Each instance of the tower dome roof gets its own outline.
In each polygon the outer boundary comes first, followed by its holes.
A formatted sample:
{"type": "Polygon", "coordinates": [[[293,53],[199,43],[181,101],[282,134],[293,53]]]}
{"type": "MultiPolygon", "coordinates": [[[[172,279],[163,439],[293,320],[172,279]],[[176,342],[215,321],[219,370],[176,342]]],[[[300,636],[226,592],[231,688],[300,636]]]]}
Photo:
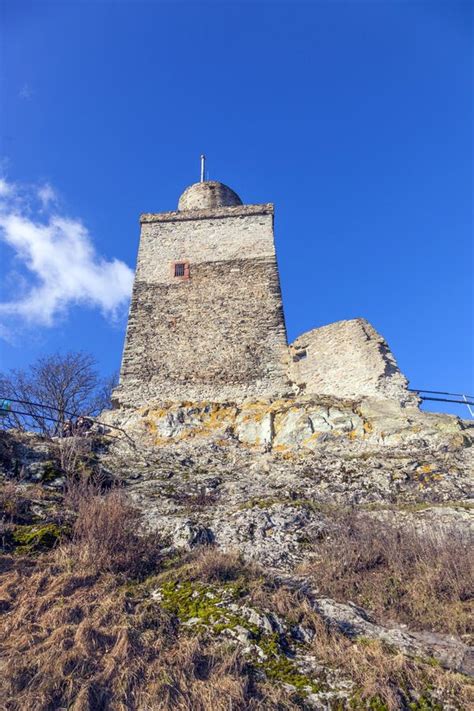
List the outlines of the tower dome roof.
{"type": "Polygon", "coordinates": [[[213,209],[223,207],[234,206],[243,204],[240,198],[232,189],[222,183],[215,181],[203,181],[191,185],[183,192],[179,199],[178,210],[213,209]]]}

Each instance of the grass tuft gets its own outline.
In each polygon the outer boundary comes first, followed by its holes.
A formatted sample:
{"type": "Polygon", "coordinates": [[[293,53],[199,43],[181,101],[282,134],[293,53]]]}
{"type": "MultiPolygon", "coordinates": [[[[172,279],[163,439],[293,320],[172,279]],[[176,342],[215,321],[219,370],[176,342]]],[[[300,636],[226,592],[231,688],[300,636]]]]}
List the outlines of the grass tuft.
{"type": "Polygon", "coordinates": [[[302,566],[301,571],[313,580],[320,593],[344,601],[351,600],[368,609],[379,619],[394,619],[414,628],[461,635],[473,634],[474,548],[467,534],[454,529],[439,526],[419,531],[411,525],[400,526],[361,512],[348,512],[334,515],[332,528],[323,540],[314,543],[315,558],[302,566]]]}

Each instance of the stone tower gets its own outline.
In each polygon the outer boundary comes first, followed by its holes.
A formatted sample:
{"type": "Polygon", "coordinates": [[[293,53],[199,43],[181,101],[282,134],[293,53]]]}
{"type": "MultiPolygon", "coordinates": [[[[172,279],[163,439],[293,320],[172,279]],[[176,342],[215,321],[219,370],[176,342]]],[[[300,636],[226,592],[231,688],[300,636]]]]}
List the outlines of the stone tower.
{"type": "Polygon", "coordinates": [[[158,401],[240,401],[246,398],[278,396],[287,391],[287,343],[273,234],[273,204],[244,205],[236,193],[222,183],[204,180],[187,188],[179,199],[178,211],[142,215],[140,244],[119,384],[114,394],[118,405],[135,407],[158,401]]]}

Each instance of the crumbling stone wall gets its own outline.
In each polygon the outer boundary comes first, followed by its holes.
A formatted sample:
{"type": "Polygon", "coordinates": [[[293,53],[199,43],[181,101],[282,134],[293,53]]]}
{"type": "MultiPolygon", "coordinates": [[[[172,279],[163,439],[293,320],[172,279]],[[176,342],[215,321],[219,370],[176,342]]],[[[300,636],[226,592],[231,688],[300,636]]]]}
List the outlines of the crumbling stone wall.
{"type": "Polygon", "coordinates": [[[297,338],[290,346],[290,376],[292,381],[308,394],[332,395],[337,397],[346,398],[372,397],[396,400],[404,405],[417,405],[417,397],[408,391],[408,381],[399,369],[386,341],[364,318],[337,322],[305,333],[297,338]]]}
{"type": "Polygon", "coordinates": [[[121,405],[139,406],[157,400],[241,400],[247,397],[274,396],[288,391],[286,335],[273,237],[273,205],[265,204],[143,215],[140,245],[119,385],[114,396],[121,405]],[[173,264],[178,261],[189,262],[189,279],[177,279],[173,273],[173,264]]]}

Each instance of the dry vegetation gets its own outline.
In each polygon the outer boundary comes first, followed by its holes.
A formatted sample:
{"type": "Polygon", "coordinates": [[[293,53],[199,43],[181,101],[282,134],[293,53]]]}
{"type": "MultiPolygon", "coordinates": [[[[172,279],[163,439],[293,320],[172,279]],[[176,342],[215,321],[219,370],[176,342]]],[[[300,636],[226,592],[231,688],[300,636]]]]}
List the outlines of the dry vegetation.
{"type": "MultiPolygon", "coordinates": [[[[69,540],[34,559],[6,555],[1,558],[0,613],[4,613],[0,641],[1,656],[0,708],[10,711],[51,711],[62,708],[84,711],[147,709],[226,710],[231,709],[293,709],[292,694],[258,679],[253,669],[232,643],[183,633],[178,620],[151,600],[142,585],[148,574],[159,576],[162,565],[160,539],[141,530],[139,514],[120,490],[113,490],[103,495],[93,486],[72,486],[68,495],[77,503],[77,518],[69,540]]],[[[175,563],[190,580],[213,582],[229,580],[242,575],[242,562],[235,556],[226,556],[213,551],[175,563]]]]}
{"type": "MultiPolygon", "coordinates": [[[[27,493],[16,483],[12,481],[8,481],[0,487],[0,510],[2,519],[4,523],[20,523],[24,520],[28,520],[31,499],[34,493],[31,489],[27,493]]],[[[41,493],[41,487],[37,487],[38,493],[41,493]]]]}
{"type": "MultiPolygon", "coordinates": [[[[165,541],[143,529],[139,513],[122,490],[78,478],[68,481],[62,505],[65,511],[74,512],[67,529],[51,550],[19,555],[12,551],[0,557],[0,710],[5,711],[55,711],[66,708],[73,711],[210,711],[278,710],[309,708],[302,690],[285,685],[286,666],[266,667],[242,652],[241,644],[204,626],[189,627],[177,611],[153,595],[160,586],[187,584],[191,590],[232,590],[237,599],[256,609],[274,612],[289,624],[302,625],[316,635],[304,650],[334,676],[352,680],[351,702],[336,702],[331,708],[371,709],[375,711],[444,709],[444,704],[434,699],[448,699],[452,709],[468,709],[470,687],[464,677],[399,654],[377,642],[354,642],[329,629],[301,595],[285,587],[254,565],[244,563],[238,554],[225,554],[211,548],[181,555],[165,554],[165,541]]],[[[434,628],[467,630],[467,552],[459,540],[422,540],[411,532],[398,533],[385,527],[383,537],[376,521],[353,517],[339,521],[340,536],[321,542],[321,557],[308,571],[331,596],[370,602],[371,609],[434,628]]],[[[9,483],[0,489],[0,506],[11,521],[20,519],[29,506],[24,488],[9,483]]]]}
{"type": "Polygon", "coordinates": [[[95,484],[84,484],[80,483],[68,489],[66,499],[74,502],[77,516],[72,529],[71,541],[60,546],[56,553],[56,558],[71,569],[80,569],[96,575],[101,572],[124,573],[133,578],[147,574],[157,566],[160,556],[161,541],[157,534],[151,534],[142,530],[141,514],[121,489],[115,488],[102,495],[95,484]]]}
{"type": "Polygon", "coordinates": [[[343,601],[351,600],[371,611],[379,619],[389,619],[408,624],[411,628],[463,635],[468,635],[473,633],[474,549],[467,534],[461,535],[458,529],[443,528],[418,531],[412,526],[399,527],[368,514],[352,512],[335,517],[332,532],[315,545],[316,559],[302,568],[303,572],[312,578],[321,593],[343,601]]]}
{"type": "Polygon", "coordinates": [[[113,575],[97,578],[84,574],[66,573],[47,568],[41,571],[26,571],[8,578],[1,593],[8,598],[13,594],[12,587],[21,584],[22,592],[16,596],[14,613],[10,615],[5,632],[8,638],[2,640],[6,657],[0,684],[6,710],[28,709],[49,710],[65,707],[79,711],[107,709],[199,709],[258,708],[260,694],[253,688],[252,678],[242,657],[226,644],[180,635],[172,616],[161,613],[158,606],[148,606],[121,587],[113,575]]]}

